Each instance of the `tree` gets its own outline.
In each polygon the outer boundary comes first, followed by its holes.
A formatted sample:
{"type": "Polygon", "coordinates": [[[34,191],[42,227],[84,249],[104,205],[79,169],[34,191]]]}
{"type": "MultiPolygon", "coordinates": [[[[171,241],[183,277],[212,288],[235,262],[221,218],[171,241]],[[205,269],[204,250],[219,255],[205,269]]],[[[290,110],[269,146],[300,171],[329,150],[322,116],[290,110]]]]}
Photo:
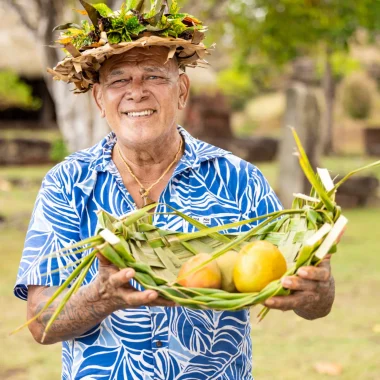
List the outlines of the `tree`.
{"type": "MultiPolygon", "coordinates": [[[[44,72],[44,77],[49,91],[55,103],[56,109],[58,126],[70,151],[74,151],[88,147],[93,144],[106,134],[109,129],[104,119],[101,119],[94,103],[91,98],[91,94],[73,95],[71,85],[58,81],[53,81],[50,75],[44,72]]],[[[35,0],[31,1],[21,0],[8,0],[8,4],[18,13],[20,20],[26,28],[27,31],[34,37],[42,62],[45,67],[54,67],[58,61],[62,59],[64,55],[60,50],[52,47],[54,39],[52,31],[55,26],[71,20],[75,17],[74,12],[71,10],[78,5],[76,1],[58,0],[35,0]]],[[[119,5],[117,0],[107,1],[111,7],[115,7],[119,5]]]]}
{"type": "Polygon", "coordinates": [[[233,35],[230,51],[235,57],[235,64],[246,69],[250,68],[255,69],[261,65],[275,66],[280,67],[286,63],[300,56],[315,56],[323,51],[325,58],[325,66],[323,84],[326,103],[326,112],[325,121],[327,133],[325,145],[325,151],[330,154],[333,149],[332,143],[333,129],[333,115],[336,81],[333,74],[331,59],[334,52],[347,50],[350,42],[360,28],[366,28],[373,36],[380,31],[380,2],[375,0],[346,0],[342,1],[318,0],[240,0],[221,1],[210,0],[212,4],[216,4],[227,12],[227,26],[221,22],[214,28],[220,33],[227,31],[233,35]]]}

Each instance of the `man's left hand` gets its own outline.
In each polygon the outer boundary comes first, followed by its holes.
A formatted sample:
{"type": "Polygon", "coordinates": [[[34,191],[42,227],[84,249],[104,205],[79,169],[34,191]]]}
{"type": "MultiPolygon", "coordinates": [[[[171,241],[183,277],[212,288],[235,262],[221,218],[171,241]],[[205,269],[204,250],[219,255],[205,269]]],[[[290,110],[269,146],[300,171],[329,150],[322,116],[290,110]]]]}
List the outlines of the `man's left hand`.
{"type": "Polygon", "coordinates": [[[331,274],[330,257],[332,256],[328,255],[317,267],[311,266],[301,267],[298,271],[296,276],[290,276],[282,278],[282,283],[283,287],[292,290],[292,294],[288,296],[283,296],[273,297],[267,300],[264,305],[272,309],[287,310],[294,310],[300,316],[306,319],[314,319],[326,316],[330,311],[334,300],[335,292],[334,280],[331,274]]]}

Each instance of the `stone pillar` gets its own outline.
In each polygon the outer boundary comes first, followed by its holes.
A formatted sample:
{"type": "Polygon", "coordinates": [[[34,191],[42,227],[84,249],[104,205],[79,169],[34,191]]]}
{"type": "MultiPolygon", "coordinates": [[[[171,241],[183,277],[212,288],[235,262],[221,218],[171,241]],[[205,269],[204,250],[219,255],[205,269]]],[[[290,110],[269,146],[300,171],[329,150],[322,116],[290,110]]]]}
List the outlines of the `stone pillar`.
{"type": "Polygon", "coordinates": [[[289,127],[295,128],[298,134],[313,167],[315,169],[319,160],[321,149],[321,121],[320,110],[315,90],[314,84],[312,80],[314,76],[309,63],[305,70],[301,70],[299,65],[295,65],[295,74],[286,91],[286,108],[283,126],[282,137],[280,142],[279,157],[279,175],[278,194],[285,208],[290,207],[294,198],[292,193],[300,193],[309,194],[310,186],[299,165],[298,158],[293,155],[296,145],[289,127]]]}
{"type": "Polygon", "coordinates": [[[230,114],[231,112],[223,95],[219,93],[212,96],[207,94],[192,94],[190,97],[189,103],[185,110],[184,121],[184,125],[189,132],[195,137],[207,141],[215,139],[232,139],[233,135],[230,123],[230,114]]]}

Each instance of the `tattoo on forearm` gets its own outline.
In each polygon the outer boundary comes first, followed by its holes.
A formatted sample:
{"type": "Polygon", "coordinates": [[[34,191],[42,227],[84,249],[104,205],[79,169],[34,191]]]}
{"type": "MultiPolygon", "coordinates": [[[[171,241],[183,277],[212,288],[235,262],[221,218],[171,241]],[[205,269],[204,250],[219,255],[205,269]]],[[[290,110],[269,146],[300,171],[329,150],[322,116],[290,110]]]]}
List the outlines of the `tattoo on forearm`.
{"type": "MultiPolygon", "coordinates": [[[[90,329],[109,315],[110,305],[103,302],[97,302],[99,298],[97,291],[88,286],[82,288],[70,299],[49,329],[47,337],[54,335],[54,340],[67,340],[75,338],[90,329]]],[[[63,297],[64,293],[54,301],[42,314],[37,320],[42,330],[45,329],[49,321],[63,297]]],[[[55,291],[55,288],[46,288],[41,292],[40,297],[41,301],[36,305],[34,314],[39,313],[44,307],[49,299],[55,291]]]]}

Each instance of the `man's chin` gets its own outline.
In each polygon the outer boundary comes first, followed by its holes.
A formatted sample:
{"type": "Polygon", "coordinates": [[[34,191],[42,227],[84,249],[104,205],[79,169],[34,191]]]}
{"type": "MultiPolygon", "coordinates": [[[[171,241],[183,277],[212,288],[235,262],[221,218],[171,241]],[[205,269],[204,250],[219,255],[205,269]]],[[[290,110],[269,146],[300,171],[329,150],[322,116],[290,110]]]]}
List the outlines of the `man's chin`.
{"type": "Polygon", "coordinates": [[[124,128],[128,128],[128,132],[124,129],[123,131],[115,132],[119,140],[126,145],[128,145],[131,147],[141,146],[145,146],[153,143],[158,143],[160,139],[159,131],[156,130],[156,125],[146,125],[132,126],[130,125],[124,128]]]}

